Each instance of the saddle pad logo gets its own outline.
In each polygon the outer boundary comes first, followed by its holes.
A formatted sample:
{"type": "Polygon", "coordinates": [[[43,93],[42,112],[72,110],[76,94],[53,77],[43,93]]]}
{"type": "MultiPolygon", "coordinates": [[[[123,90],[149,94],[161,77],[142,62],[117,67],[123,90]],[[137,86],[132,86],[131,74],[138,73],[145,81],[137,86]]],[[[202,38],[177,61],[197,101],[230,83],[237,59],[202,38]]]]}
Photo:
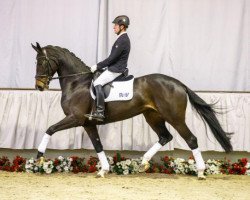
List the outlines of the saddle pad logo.
{"type": "Polygon", "coordinates": [[[129,93],[127,92],[125,93],[119,93],[119,97],[128,97],[129,95],[129,93]]]}

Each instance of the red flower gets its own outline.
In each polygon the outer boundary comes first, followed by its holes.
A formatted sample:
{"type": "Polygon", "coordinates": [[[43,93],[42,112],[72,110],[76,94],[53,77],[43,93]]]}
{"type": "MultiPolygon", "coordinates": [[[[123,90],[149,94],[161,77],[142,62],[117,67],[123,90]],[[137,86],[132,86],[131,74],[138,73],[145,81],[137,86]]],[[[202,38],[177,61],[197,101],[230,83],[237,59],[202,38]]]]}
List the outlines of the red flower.
{"type": "Polygon", "coordinates": [[[97,171],[96,166],[90,165],[88,171],[88,172],[92,173],[97,171]]]}
{"type": "Polygon", "coordinates": [[[242,166],[246,166],[248,162],[248,159],[246,158],[242,158],[240,161],[239,159],[239,163],[243,164],[242,165],[242,166]]]}
{"type": "Polygon", "coordinates": [[[55,159],[54,162],[54,166],[56,166],[60,165],[60,161],[57,159],[55,159]]]}

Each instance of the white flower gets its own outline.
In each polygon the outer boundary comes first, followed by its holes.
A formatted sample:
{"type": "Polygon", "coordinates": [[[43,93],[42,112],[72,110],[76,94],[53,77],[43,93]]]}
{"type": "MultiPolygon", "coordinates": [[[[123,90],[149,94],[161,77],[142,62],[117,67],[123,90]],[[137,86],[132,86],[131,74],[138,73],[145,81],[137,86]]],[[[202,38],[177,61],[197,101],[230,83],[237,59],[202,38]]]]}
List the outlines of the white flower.
{"type": "Polygon", "coordinates": [[[49,174],[53,171],[51,170],[53,169],[49,168],[44,171],[48,174],[49,174]]]}
{"type": "Polygon", "coordinates": [[[109,160],[109,164],[112,165],[114,164],[113,158],[112,160],[109,160]]]}
{"type": "Polygon", "coordinates": [[[58,160],[63,161],[64,159],[61,155],[60,157],[59,155],[58,160]]]}
{"type": "Polygon", "coordinates": [[[31,168],[31,165],[27,164],[25,166],[26,170],[27,169],[31,168]]]}
{"type": "Polygon", "coordinates": [[[193,159],[189,159],[188,162],[190,165],[194,164],[194,160],[193,159]]]}
{"type": "Polygon", "coordinates": [[[99,161],[96,166],[96,167],[99,171],[101,169],[101,165],[100,161],[99,161]]]}
{"type": "Polygon", "coordinates": [[[33,164],[35,162],[33,161],[35,160],[31,159],[30,158],[29,163],[33,164]]]}
{"type": "Polygon", "coordinates": [[[246,168],[249,169],[250,169],[250,163],[249,161],[246,165],[246,168]]]}
{"type": "Polygon", "coordinates": [[[67,161],[72,162],[74,160],[72,158],[68,157],[67,156],[67,161]]]}
{"type": "Polygon", "coordinates": [[[170,163],[170,167],[174,167],[175,165],[175,163],[171,161],[170,163]]]}
{"type": "Polygon", "coordinates": [[[210,168],[211,171],[214,171],[218,168],[214,165],[211,165],[210,168]]]}
{"type": "Polygon", "coordinates": [[[48,169],[48,164],[46,163],[43,164],[43,169],[46,170],[48,169]]]}
{"type": "Polygon", "coordinates": [[[190,172],[191,171],[197,171],[196,168],[197,167],[193,164],[194,165],[189,165],[190,172]]]}
{"type": "Polygon", "coordinates": [[[138,165],[137,161],[133,160],[131,162],[132,166],[134,166],[138,165]]]}
{"type": "Polygon", "coordinates": [[[210,159],[206,161],[208,162],[206,163],[211,163],[213,161],[210,159]]]}
{"type": "Polygon", "coordinates": [[[135,173],[139,172],[139,166],[138,165],[134,165],[133,168],[133,172],[137,172],[135,173]]]}
{"type": "Polygon", "coordinates": [[[64,161],[63,164],[64,165],[68,164],[64,161]]]}
{"type": "Polygon", "coordinates": [[[113,165],[114,163],[113,157],[108,156],[107,158],[110,165],[113,165]]]}
{"type": "Polygon", "coordinates": [[[68,172],[69,170],[70,169],[66,166],[65,168],[64,166],[64,171],[68,172]]]}
{"type": "Polygon", "coordinates": [[[48,160],[48,164],[51,165],[53,164],[53,161],[50,160],[49,162],[48,160]]]}
{"type": "Polygon", "coordinates": [[[126,165],[125,165],[121,167],[123,168],[121,169],[128,170],[128,166],[126,165]]]}
{"type": "Polygon", "coordinates": [[[123,171],[124,176],[125,175],[128,175],[129,173],[129,169],[128,171],[127,169],[123,171]]]}
{"type": "Polygon", "coordinates": [[[126,165],[130,165],[131,164],[131,160],[127,159],[125,162],[126,165]]]}

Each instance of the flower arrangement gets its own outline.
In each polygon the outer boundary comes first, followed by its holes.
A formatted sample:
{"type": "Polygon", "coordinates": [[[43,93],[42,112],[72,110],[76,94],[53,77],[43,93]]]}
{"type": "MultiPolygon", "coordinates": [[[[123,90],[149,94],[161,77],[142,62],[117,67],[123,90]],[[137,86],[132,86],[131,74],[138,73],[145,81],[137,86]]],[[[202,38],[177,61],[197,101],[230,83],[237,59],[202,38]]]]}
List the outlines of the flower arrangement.
{"type": "MultiPolygon", "coordinates": [[[[86,173],[92,173],[98,171],[102,167],[97,157],[91,157],[87,160],[84,158],[74,156],[65,158],[61,156],[53,160],[49,159],[45,159],[43,163],[39,164],[36,159],[32,158],[28,159],[23,158],[17,155],[11,163],[8,158],[4,156],[0,158],[0,170],[14,172],[42,173],[46,173],[48,174],[56,172],[63,172],[67,173],[70,172],[77,173],[81,172],[86,173]]],[[[182,158],[175,158],[166,156],[161,159],[161,163],[156,163],[150,160],[150,168],[145,172],[150,173],[180,174],[197,175],[197,172],[193,156],[186,160],[182,158]]],[[[250,175],[250,164],[246,158],[241,158],[237,162],[231,163],[231,161],[226,159],[222,160],[212,160],[210,159],[205,162],[206,166],[205,173],[206,175],[213,174],[227,174],[246,175],[250,175]]],[[[120,153],[116,153],[113,157],[109,156],[107,157],[110,165],[110,173],[115,173],[119,175],[125,175],[139,173],[139,167],[142,161],[142,158],[138,159],[131,159],[122,157],[120,153]]]]}
{"type": "Polygon", "coordinates": [[[2,156],[2,158],[0,158],[0,170],[7,171],[14,171],[12,167],[11,166],[10,160],[5,156],[2,156]]]}
{"type": "MultiPolygon", "coordinates": [[[[222,174],[223,172],[222,168],[223,164],[223,162],[221,161],[216,160],[212,159],[214,160],[208,159],[210,160],[207,160],[206,164],[206,168],[205,173],[206,175],[213,174],[222,174]]],[[[226,164],[225,162],[224,165],[226,164]]],[[[230,165],[225,165],[228,166],[230,165]]]]}
{"type": "Polygon", "coordinates": [[[142,159],[130,159],[122,157],[121,157],[120,153],[118,153],[113,157],[115,158],[110,157],[108,158],[110,166],[112,166],[111,168],[111,172],[115,173],[119,175],[125,175],[138,173],[139,169],[139,166],[142,161],[142,159]]]}

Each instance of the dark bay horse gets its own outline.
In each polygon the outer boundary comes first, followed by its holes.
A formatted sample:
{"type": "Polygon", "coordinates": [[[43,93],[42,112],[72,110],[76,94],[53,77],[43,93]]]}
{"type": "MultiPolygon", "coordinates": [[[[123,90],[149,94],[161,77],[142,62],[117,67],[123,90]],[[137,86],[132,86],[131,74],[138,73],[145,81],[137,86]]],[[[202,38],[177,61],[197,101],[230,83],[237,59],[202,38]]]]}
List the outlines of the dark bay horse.
{"type": "MultiPolygon", "coordinates": [[[[49,86],[49,82],[57,71],[62,92],[61,105],[66,117],[57,123],[48,128],[46,134],[51,136],[58,131],[74,127],[83,126],[91,140],[96,152],[99,153],[103,151],[103,149],[97,129],[97,125],[104,124],[127,119],[140,114],[143,114],[147,122],[156,133],[159,138],[158,146],[162,146],[172,140],[172,136],[165,126],[165,121],[172,125],[186,142],[192,151],[198,148],[197,139],[187,126],[185,122],[185,115],[187,103],[187,98],[189,98],[191,104],[196,110],[202,118],[209,126],[214,136],[226,152],[232,151],[232,146],[228,134],[222,128],[216,116],[212,105],[208,104],[198,96],[189,88],[179,81],[171,77],[161,74],[151,74],[134,79],[134,95],[132,100],[120,102],[110,102],[106,103],[106,110],[104,123],[87,119],[84,115],[91,112],[94,102],[90,94],[90,87],[93,76],[89,68],[83,62],[67,49],[55,46],[50,46],[41,47],[37,42],[37,46],[31,45],[37,51],[36,88],[42,91],[49,86]]],[[[202,158],[199,152],[195,158],[196,162],[202,158]]],[[[37,158],[43,157],[44,152],[38,152],[37,158]]],[[[154,155],[158,149],[156,150],[151,150],[150,154],[154,155]]],[[[148,168],[147,163],[144,163],[145,171],[148,168]]],[[[199,167],[203,169],[202,173],[203,176],[204,167],[199,167]]]]}

